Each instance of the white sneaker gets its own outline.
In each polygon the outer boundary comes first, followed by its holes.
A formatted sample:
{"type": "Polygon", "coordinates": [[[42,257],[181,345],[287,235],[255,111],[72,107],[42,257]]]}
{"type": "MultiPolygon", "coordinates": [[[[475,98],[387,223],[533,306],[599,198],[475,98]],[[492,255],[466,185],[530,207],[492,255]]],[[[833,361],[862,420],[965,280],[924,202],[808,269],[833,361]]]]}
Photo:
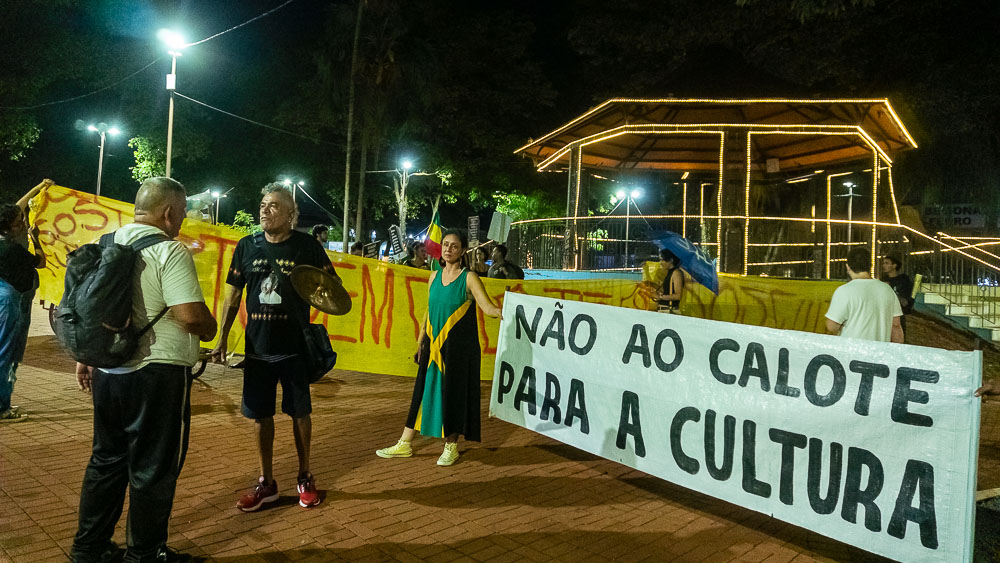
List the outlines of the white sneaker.
{"type": "Polygon", "coordinates": [[[457,442],[446,442],[444,446],[443,452],[436,463],[440,466],[452,466],[458,459],[460,454],[457,449],[457,442]]]}

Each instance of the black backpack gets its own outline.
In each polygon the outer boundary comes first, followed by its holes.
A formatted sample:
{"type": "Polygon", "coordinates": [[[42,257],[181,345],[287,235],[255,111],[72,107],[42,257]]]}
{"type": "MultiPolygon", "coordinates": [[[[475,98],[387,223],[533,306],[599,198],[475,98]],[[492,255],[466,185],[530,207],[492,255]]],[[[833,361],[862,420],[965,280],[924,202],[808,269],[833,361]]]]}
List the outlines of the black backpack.
{"type": "Polygon", "coordinates": [[[64,294],[55,314],[55,332],[58,339],[76,361],[88,366],[99,368],[112,368],[122,366],[134,357],[140,338],[168,311],[166,307],[149,323],[139,331],[132,323],[133,300],[133,280],[136,275],[141,250],[171,239],[159,234],[148,235],[128,245],[114,243],[114,232],[102,236],[98,243],[86,244],[68,254],[66,270],[64,294]]]}

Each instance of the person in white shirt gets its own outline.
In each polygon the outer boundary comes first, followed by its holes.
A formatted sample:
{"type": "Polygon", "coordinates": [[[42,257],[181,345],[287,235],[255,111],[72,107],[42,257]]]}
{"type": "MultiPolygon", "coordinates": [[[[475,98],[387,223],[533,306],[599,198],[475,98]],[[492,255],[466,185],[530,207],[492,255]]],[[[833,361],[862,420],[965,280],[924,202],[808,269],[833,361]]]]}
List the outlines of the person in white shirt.
{"type": "Polygon", "coordinates": [[[96,369],[77,363],[77,380],[81,390],[93,393],[94,417],[93,451],[81,487],[78,529],[72,546],[72,561],[101,561],[114,559],[119,549],[111,540],[128,490],[129,502],[126,561],[183,561],[187,557],[167,548],[168,524],[177,481],[187,449],[189,428],[191,368],[198,360],[199,342],[214,339],[217,325],[204,301],[193,259],[186,247],[176,240],[185,217],[185,188],[171,178],[156,177],[142,182],[136,197],[134,223],[122,227],[113,235],[116,244],[128,245],[149,235],[162,235],[167,240],[140,250],[139,272],[134,277],[132,324],[144,327],[164,309],[168,312],[145,333],[133,358],[120,368],[96,369]]]}
{"type": "Polygon", "coordinates": [[[877,341],[903,343],[904,336],[901,324],[902,310],[895,293],[888,284],[872,278],[869,272],[871,255],[866,248],[855,248],[847,254],[847,271],[851,279],[848,283],[836,289],[826,315],[826,326],[829,333],[851,338],[877,341]]]}

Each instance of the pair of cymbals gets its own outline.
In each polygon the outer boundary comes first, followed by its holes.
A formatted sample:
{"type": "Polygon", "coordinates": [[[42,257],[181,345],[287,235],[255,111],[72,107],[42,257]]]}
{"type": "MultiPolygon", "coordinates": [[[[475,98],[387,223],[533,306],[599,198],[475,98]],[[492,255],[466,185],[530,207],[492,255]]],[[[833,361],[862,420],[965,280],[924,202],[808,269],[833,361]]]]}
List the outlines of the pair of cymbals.
{"type": "Polygon", "coordinates": [[[290,278],[293,287],[300,297],[318,310],[333,315],[344,315],[350,312],[352,308],[352,301],[347,291],[343,286],[340,279],[318,268],[307,265],[299,265],[291,270],[290,278]]]}

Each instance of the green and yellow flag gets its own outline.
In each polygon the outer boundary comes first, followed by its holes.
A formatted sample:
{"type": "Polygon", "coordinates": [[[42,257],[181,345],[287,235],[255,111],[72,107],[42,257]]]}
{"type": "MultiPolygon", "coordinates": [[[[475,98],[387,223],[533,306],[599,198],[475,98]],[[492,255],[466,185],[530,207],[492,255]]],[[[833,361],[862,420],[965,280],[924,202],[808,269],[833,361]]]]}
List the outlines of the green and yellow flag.
{"type": "Polygon", "coordinates": [[[435,211],[427,231],[425,242],[425,247],[427,254],[434,259],[430,261],[432,270],[437,270],[441,269],[439,259],[441,258],[442,228],[440,222],[439,212],[435,211]]]}

